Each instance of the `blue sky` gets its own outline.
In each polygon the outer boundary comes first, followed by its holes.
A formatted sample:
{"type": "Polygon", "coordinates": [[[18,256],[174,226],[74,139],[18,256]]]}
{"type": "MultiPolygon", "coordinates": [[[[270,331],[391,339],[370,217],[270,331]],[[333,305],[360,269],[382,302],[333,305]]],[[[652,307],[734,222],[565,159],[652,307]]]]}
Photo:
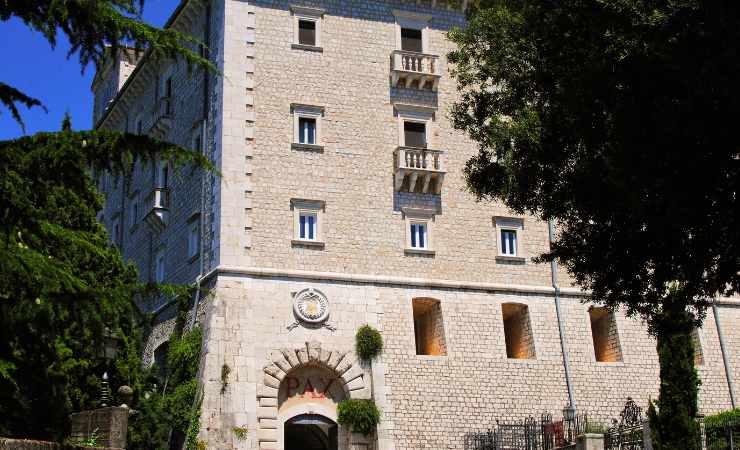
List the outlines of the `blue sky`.
{"type": "MultiPolygon", "coordinates": [[[[28,110],[24,106],[20,107],[21,115],[25,123],[27,135],[42,131],[58,131],[65,111],[69,111],[72,117],[72,124],[74,129],[89,129],[92,125],[92,108],[93,100],[90,86],[96,68],[90,64],[82,74],[77,53],[67,59],[69,44],[64,35],[60,33],[56,49],[52,49],[46,40],[38,33],[32,31],[16,18],[5,22],[0,22],[0,52],[3,56],[4,63],[0,66],[0,80],[20,90],[30,96],[40,99],[48,109],[48,113],[39,108],[28,110]]],[[[178,4],[180,0],[146,0],[144,11],[144,20],[157,26],[163,26],[178,4]]],[[[12,118],[8,110],[0,105],[0,140],[16,138],[23,135],[22,129],[12,118]]]]}

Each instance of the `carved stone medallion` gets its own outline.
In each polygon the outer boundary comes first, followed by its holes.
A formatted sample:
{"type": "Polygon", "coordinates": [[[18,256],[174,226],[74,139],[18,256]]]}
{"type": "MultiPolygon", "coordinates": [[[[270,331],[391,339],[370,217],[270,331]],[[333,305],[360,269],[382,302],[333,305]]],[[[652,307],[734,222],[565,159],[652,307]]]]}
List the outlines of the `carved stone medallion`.
{"type": "Polygon", "coordinates": [[[300,320],[312,324],[319,324],[326,321],[329,315],[329,304],[325,295],[321,292],[312,288],[307,288],[297,293],[294,298],[293,307],[295,315],[300,320]]]}

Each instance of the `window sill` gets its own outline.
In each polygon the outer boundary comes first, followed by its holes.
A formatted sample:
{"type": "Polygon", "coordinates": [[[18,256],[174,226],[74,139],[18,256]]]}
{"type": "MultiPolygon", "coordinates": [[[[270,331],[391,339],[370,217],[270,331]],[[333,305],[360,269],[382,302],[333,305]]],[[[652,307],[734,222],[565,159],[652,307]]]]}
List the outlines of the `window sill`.
{"type": "Polygon", "coordinates": [[[425,360],[445,360],[449,359],[447,354],[441,355],[432,355],[420,354],[416,354],[415,356],[420,359],[425,360]]]}
{"type": "Polygon", "coordinates": [[[324,153],[324,145],[307,144],[297,143],[291,143],[291,150],[307,151],[320,153],[324,153]]]}
{"type": "Polygon", "coordinates": [[[417,255],[434,256],[436,252],[434,250],[426,249],[411,248],[407,248],[403,250],[405,254],[417,255]]]}
{"type": "Polygon", "coordinates": [[[325,247],[325,243],[321,241],[313,241],[297,239],[290,240],[293,247],[310,247],[319,249],[323,249],[325,247]]]}
{"type": "Polygon", "coordinates": [[[524,264],[526,263],[526,258],[519,256],[518,256],[497,255],[496,258],[496,262],[501,263],[524,264]]]}
{"type": "Polygon", "coordinates": [[[511,363],[520,364],[526,364],[535,363],[538,361],[536,357],[534,358],[511,358],[507,357],[507,361],[511,363]]]}
{"type": "Polygon", "coordinates": [[[322,47],[310,45],[293,43],[291,46],[292,49],[302,50],[321,53],[323,52],[323,48],[322,47]]]}
{"type": "Polygon", "coordinates": [[[595,361],[596,366],[609,367],[621,367],[625,366],[625,365],[624,361],[612,361],[614,362],[606,361],[595,361]]]}

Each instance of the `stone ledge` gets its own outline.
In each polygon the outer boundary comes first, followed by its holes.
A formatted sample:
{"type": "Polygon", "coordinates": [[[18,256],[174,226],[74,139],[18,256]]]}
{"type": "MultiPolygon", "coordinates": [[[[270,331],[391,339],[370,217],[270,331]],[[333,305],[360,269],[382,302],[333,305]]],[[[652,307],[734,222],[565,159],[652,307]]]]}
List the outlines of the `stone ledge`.
{"type": "Polygon", "coordinates": [[[526,258],[518,256],[513,256],[499,255],[495,258],[497,263],[508,263],[513,264],[522,265],[526,263],[526,258]]]}
{"type": "MultiPolygon", "coordinates": [[[[213,269],[204,276],[203,281],[218,275],[239,275],[257,277],[281,277],[299,279],[326,280],[345,282],[372,284],[403,285],[430,288],[441,288],[491,292],[517,292],[537,294],[554,295],[555,289],[550,286],[510,284],[498,283],[404,277],[385,275],[373,275],[299,270],[293,269],[280,269],[260,267],[230,266],[222,265],[213,269]]],[[[588,296],[588,293],[576,288],[559,288],[561,295],[576,296],[588,296]]]]}
{"type": "Polygon", "coordinates": [[[321,47],[303,44],[292,43],[291,46],[292,49],[302,50],[321,53],[323,52],[323,48],[321,47]]]}
{"type": "Polygon", "coordinates": [[[296,247],[307,247],[319,249],[324,249],[325,243],[321,241],[310,241],[297,239],[293,239],[291,242],[291,246],[296,247]]]}
{"type": "Polygon", "coordinates": [[[297,143],[291,143],[291,149],[293,150],[300,151],[304,151],[320,153],[324,152],[324,145],[307,144],[297,143]]]}

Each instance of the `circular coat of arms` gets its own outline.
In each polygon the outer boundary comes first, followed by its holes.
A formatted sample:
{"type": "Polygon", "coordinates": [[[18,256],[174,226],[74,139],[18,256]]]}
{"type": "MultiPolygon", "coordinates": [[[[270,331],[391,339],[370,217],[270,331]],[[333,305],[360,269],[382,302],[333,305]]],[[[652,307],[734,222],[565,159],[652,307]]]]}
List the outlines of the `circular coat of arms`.
{"type": "Polygon", "coordinates": [[[312,288],[307,288],[297,293],[294,298],[293,306],[294,312],[300,320],[308,323],[317,324],[326,321],[329,315],[329,305],[326,296],[321,292],[312,288]]]}

